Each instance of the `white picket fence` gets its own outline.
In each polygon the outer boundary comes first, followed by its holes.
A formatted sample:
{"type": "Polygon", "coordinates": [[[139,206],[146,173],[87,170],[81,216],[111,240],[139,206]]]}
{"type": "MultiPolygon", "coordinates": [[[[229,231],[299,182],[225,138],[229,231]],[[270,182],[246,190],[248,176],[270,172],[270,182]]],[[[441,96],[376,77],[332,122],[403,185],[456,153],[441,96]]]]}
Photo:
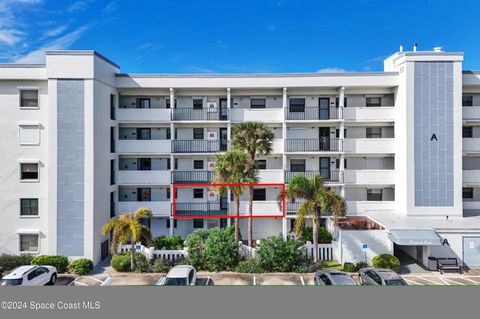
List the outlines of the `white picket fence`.
{"type": "MultiPolygon", "coordinates": [[[[149,260],[164,259],[170,261],[174,261],[180,258],[186,258],[188,255],[188,251],[184,249],[185,250],[157,250],[153,247],[149,248],[139,244],[134,246],[140,246],[139,252],[149,260]]],[[[131,245],[123,245],[119,247],[119,253],[124,253],[130,251],[131,245]]]]}
{"type": "MultiPolygon", "coordinates": [[[[318,259],[322,261],[329,261],[334,260],[334,247],[331,243],[329,244],[318,244],[318,259]]],[[[306,256],[310,259],[313,258],[314,245],[310,241],[306,241],[308,242],[301,248],[305,249],[306,256]]]]}
{"type": "Polygon", "coordinates": [[[255,257],[256,255],[256,249],[247,245],[244,245],[244,244],[240,242],[239,245],[239,254],[244,257],[248,259],[251,259],[255,257]]]}

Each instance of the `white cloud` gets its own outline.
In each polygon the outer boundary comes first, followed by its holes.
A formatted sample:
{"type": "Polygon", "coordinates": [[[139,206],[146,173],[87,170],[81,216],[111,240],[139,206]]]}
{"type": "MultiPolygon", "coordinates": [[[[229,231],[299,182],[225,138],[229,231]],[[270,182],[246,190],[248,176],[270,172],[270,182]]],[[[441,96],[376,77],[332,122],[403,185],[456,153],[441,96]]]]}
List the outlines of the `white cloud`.
{"type": "Polygon", "coordinates": [[[57,36],[61,34],[67,29],[68,25],[69,24],[66,24],[59,26],[56,28],[48,30],[45,35],[47,37],[53,37],[57,36]]]}
{"type": "Polygon", "coordinates": [[[107,5],[103,10],[104,13],[110,13],[116,10],[117,9],[117,5],[116,1],[111,1],[111,2],[107,4],[107,5]]]}
{"type": "Polygon", "coordinates": [[[82,12],[87,10],[87,8],[92,1],[93,0],[82,0],[72,3],[69,7],[68,5],[67,11],[70,12],[82,12]]]}
{"type": "Polygon", "coordinates": [[[333,67],[325,67],[327,68],[323,68],[316,71],[318,73],[342,73],[349,72],[346,70],[341,68],[333,67]]]}
{"type": "Polygon", "coordinates": [[[0,43],[2,43],[6,44],[10,46],[14,45],[20,41],[20,37],[23,33],[21,31],[13,29],[2,29],[4,30],[0,30],[0,43]]]}

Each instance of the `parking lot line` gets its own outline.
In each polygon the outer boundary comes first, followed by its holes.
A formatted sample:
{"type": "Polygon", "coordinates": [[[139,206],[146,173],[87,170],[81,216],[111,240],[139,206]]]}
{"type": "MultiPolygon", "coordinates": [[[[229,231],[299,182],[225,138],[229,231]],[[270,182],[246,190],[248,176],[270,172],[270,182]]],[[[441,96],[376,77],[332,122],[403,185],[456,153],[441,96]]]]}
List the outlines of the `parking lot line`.
{"type": "Polygon", "coordinates": [[[480,285],[480,282],[476,281],[466,277],[462,277],[462,279],[473,283],[476,285],[480,285]]]}
{"type": "Polygon", "coordinates": [[[418,276],[420,277],[416,277],[422,280],[426,281],[435,285],[439,285],[439,283],[430,279],[429,279],[426,277],[422,277],[418,276]]]}
{"type": "Polygon", "coordinates": [[[163,278],[162,276],[157,282],[156,285],[159,286],[163,278]]]}
{"type": "Polygon", "coordinates": [[[305,286],[305,282],[303,276],[300,276],[301,282],[303,286],[305,286]]]}
{"type": "Polygon", "coordinates": [[[256,286],[256,276],[253,276],[253,286],[256,286]]]}
{"type": "Polygon", "coordinates": [[[105,286],[109,283],[107,282],[110,282],[113,277],[112,276],[108,276],[103,282],[101,281],[100,280],[101,284],[100,286],[105,286]]]}
{"type": "Polygon", "coordinates": [[[406,278],[404,277],[403,279],[409,283],[415,285],[422,285],[422,284],[406,278]]]}
{"type": "Polygon", "coordinates": [[[449,281],[448,283],[443,277],[442,279],[442,276],[437,277],[446,285],[450,285],[449,281]]]}
{"type": "Polygon", "coordinates": [[[466,284],[456,281],[450,278],[445,278],[443,279],[448,280],[454,283],[455,284],[462,285],[466,285],[466,284]]]}
{"type": "Polygon", "coordinates": [[[74,284],[79,284],[84,286],[88,286],[87,284],[80,282],[77,281],[78,278],[79,278],[81,277],[77,277],[74,281],[73,281],[67,286],[72,286],[74,284]]]}
{"type": "Polygon", "coordinates": [[[98,282],[103,283],[103,281],[91,276],[85,276],[93,280],[98,282]]]}

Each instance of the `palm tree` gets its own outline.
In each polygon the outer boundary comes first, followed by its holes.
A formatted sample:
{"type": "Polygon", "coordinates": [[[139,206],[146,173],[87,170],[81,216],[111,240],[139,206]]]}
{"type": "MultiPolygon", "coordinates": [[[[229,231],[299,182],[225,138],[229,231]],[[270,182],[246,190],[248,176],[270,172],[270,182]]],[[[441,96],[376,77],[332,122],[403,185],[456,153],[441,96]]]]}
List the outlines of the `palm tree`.
{"type": "Polygon", "coordinates": [[[301,235],[305,226],[305,220],[307,216],[312,217],[313,253],[314,261],[318,262],[318,229],[320,216],[330,210],[335,221],[340,217],[345,216],[347,208],[344,198],[333,191],[325,187],[323,177],[319,175],[315,175],[311,180],[302,175],[296,175],[289,180],[286,190],[286,199],[294,201],[299,198],[304,200],[299,209],[296,219],[294,230],[297,236],[301,235]]]}
{"type": "MultiPolygon", "coordinates": [[[[273,133],[269,129],[265,123],[250,121],[248,122],[243,122],[232,127],[232,146],[236,149],[243,150],[248,156],[247,166],[249,167],[250,174],[250,178],[255,179],[258,173],[258,170],[256,166],[256,160],[260,157],[266,156],[270,154],[272,150],[273,133]]],[[[248,213],[250,217],[248,220],[248,245],[252,247],[252,224],[253,202],[253,194],[254,186],[249,186],[249,196],[248,213]]]]}
{"type": "MultiPolygon", "coordinates": [[[[216,162],[214,178],[213,178],[212,183],[217,184],[242,184],[251,182],[255,182],[250,179],[250,175],[247,164],[245,165],[248,160],[248,157],[246,153],[239,150],[233,149],[223,154],[216,155],[216,162]]],[[[216,187],[217,192],[223,194],[228,187],[234,196],[235,208],[235,214],[237,218],[235,218],[235,240],[237,244],[239,241],[239,224],[240,198],[245,188],[241,186],[229,186],[227,187],[216,187]]]]}
{"type": "Polygon", "coordinates": [[[118,245],[125,245],[130,239],[131,245],[130,253],[131,257],[131,270],[134,271],[136,267],[135,256],[135,243],[139,241],[144,241],[148,243],[151,241],[151,234],[149,229],[141,223],[141,218],[150,218],[152,215],[151,210],[147,208],[139,208],[133,213],[128,213],[120,215],[109,221],[102,227],[102,234],[106,235],[112,231],[111,248],[112,255],[116,253],[118,245]]]}

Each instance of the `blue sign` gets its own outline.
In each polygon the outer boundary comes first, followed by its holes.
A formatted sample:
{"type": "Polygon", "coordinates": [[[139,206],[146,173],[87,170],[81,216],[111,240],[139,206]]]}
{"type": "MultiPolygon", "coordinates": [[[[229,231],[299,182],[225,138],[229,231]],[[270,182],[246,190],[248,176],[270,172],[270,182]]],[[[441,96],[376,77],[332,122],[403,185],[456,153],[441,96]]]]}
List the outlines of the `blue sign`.
{"type": "Polygon", "coordinates": [[[363,244],[362,247],[363,249],[367,249],[368,248],[368,244],[363,244]]]}
{"type": "Polygon", "coordinates": [[[135,247],[136,251],[140,251],[141,250],[141,246],[140,245],[136,245],[135,247]]]}

